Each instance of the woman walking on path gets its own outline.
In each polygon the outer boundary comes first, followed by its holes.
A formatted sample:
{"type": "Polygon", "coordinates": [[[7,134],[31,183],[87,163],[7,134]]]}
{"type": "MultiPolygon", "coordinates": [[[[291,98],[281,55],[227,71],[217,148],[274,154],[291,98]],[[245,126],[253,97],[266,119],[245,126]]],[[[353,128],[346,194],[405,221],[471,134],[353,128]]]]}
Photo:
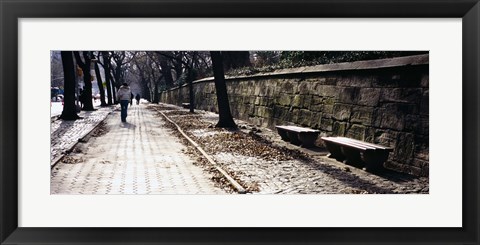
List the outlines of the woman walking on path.
{"type": "Polygon", "coordinates": [[[121,108],[121,120],[122,122],[126,122],[127,113],[128,105],[131,99],[131,93],[132,95],[130,88],[127,83],[123,83],[121,87],[119,89],[117,93],[117,100],[121,101],[120,102],[121,108]]]}

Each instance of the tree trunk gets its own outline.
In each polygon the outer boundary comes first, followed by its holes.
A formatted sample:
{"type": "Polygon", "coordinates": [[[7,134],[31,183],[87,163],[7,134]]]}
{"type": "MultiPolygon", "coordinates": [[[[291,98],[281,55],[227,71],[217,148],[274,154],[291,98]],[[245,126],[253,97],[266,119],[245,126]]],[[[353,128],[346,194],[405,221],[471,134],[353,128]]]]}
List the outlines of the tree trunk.
{"type": "Polygon", "coordinates": [[[211,54],[214,76],[217,99],[219,115],[219,120],[216,127],[227,128],[237,128],[235,123],[231,114],[228,97],[224,75],[224,72],[221,52],[217,51],[211,51],[210,54],[211,54]]]}
{"type": "Polygon", "coordinates": [[[142,86],[142,97],[148,101],[150,102],[152,101],[150,95],[150,88],[149,88],[147,83],[149,83],[144,79],[142,77],[142,82],[141,80],[142,86]]]}
{"type": "Polygon", "coordinates": [[[111,80],[112,94],[113,99],[113,103],[115,104],[120,103],[117,100],[116,96],[116,92],[118,88],[117,89],[116,82],[114,76],[110,76],[111,80]]]}
{"type": "Polygon", "coordinates": [[[188,69],[187,77],[189,89],[189,111],[190,113],[194,113],[194,99],[193,82],[194,78],[193,73],[195,65],[196,59],[196,53],[195,51],[192,58],[192,62],[189,68],[188,69]]]}
{"type": "Polygon", "coordinates": [[[100,70],[97,62],[93,65],[95,66],[95,71],[97,79],[97,83],[99,90],[100,94],[100,98],[101,106],[107,106],[106,102],[105,101],[105,92],[103,86],[103,82],[101,77],[100,70]]]}
{"type": "Polygon", "coordinates": [[[89,52],[90,51],[83,51],[83,56],[85,61],[82,61],[81,59],[78,51],[74,51],[74,54],[77,61],[77,64],[79,64],[83,72],[84,81],[85,85],[84,90],[83,89],[85,98],[83,110],[87,111],[91,111],[95,110],[93,106],[92,99],[92,86],[90,70],[91,62],[91,58],[89,52]]]}
{"type": "Polygon", "coordinates": [[[159,81],[156,81],[154,86],[153,97],[153,103],[154,103],[158,104],[159,103],[158,88],[159,81]]]}
{"type": "Polygon", "coordinates": [[[72,53],[71,51],[61,51],[62,63],[63,67],[64,79],[64,104],[62,113],[60,118],[64,120],[75,120],[81,118],[76,114],[75,93],[75,71],[72,53]]]}
{"type": "Polygon", "coordinates": [[[172,75],[171,68],[169,65],[166,57],[162,55],[159,56],[160,62],[160,68],[161,66],[163,76],[164,76],[166,88],[168,89],[172,87],[173,87],[173,79],[172,75]]]}
{"type": "Polygon", "coordinates": [[[110,59],[107,51],[102,51],[103,60],[104,64],[104,69],[106,82],[107,92],[107,104],[109,105],[113,105],[112,94],[112,89],[110,75],[110,59]]]}

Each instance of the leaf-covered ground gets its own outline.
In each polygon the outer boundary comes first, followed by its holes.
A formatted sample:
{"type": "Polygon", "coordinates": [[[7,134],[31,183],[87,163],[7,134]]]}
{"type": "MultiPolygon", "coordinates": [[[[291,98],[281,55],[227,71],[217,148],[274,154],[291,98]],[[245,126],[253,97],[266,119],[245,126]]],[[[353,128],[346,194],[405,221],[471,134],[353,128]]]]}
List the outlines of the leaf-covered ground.
{"type": "MultiPolygon", "coordinates": [[[[186,134],[203,148],[218,164],[251,193],[270,194],[362,194],[385,193],[428,193],[428,178],[418,178],[399,173],[389,172],[377,175],[339,163],[321,154],[312,154],[308,151],[281,141],[276,132],[266,128],[259,128],[242,121],[235,120],[240,129],[236,130],[223,129],[214,127],[218,119],[216,114],[199,110],[192,114],[186,109],[170,105],[161,104],[159,105],[151,105],[150,109],[162,112],[169,118],[179,125],[186,134]]],[[[213,173],[217,172],[195,148],[189,146],[188,153],[196,157],[197,163],[203,166],[205,170],[213,173]]],[[[220,174],[216,174],[214,180],[224,188],[228,189],[228,183],[220,174]]],[[[170,123],[165,124],[176,132],[176,127],[170,123]]],[[[188,141],[184,140],[185,145],[190,145],[188,141]]],[[[178,138],[184,138],[177,132],[178,138]]],[[[163,116],[159,112],[159,118],[163,116]]]]}

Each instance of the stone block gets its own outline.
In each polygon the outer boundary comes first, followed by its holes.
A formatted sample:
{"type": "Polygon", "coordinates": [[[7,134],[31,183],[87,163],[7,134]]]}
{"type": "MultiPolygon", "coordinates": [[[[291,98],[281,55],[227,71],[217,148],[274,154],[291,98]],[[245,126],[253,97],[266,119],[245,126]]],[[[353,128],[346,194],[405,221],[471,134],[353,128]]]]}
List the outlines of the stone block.
{"type": "Polygon", "coordinates": [[[331,132],[333,129],[333,120],[331,118],[327,118],[323,117],[321,119],[319,128],[324,131],[326,131],[331,132]]]}
{"type": "Polygon", "coordinates": [[[321,113],[312,113],[311,121],[310,126],[310,127],[315,128],[320,128],[321,122],[321,115],[322,117],[321,113]]]}
{"type": "Polygon", "coordinates": [[[375,78],[374,76],[354,75],[345,75],[340,78],[337,81],[336,85],[338,86],[357,87],[370,87],[372,86],[372,82],[373,80],[374,82],[375,78]]]}
{"type": "Polygon", "coordinates": [[[266,108],[262,106],[257,106],[259,107],[255,107],[255,116],[264,118],[265,116],[265,114],[266,108]]]}
{"type": "Polygon", "coordinates": [[[265,108],[264,117],[267,118],[273,118],[273,110],[272,108],[264,107],[265,108]]]}
{"type": "Polygon", "coordinates": [[[303,96],[298,94],[293,97],[292,106],[296,108],[300,108],[303,107],[303,96]]]}
{"type": "Polygon", "coordinates": [[[347,129],[346,133],[346,137],[347,137],[363,141],[365,138],[365,130],[366,130],[365,126],[357,124],[353,124],[347,129]]]}
{"type": "Polygon", "coordinates": [[[350,120],[351,123],[360,123],[364,125],[372,125],[374,109],[375,108],[367,107],[353,106],[352,109],[350,120]]]}
{"type": "Polygon", "coordinates": [[[313,95],[311,101],[311,105],[318,105],[323,103],[323,97],[321,97],[317,95],[313,95]]]}
{"type": "Polygon", "coordinates": [[[339,94],[339,91],[337,86],[325,85],[319,85],[314,91],[316,95],[318,95],[324,97],[330,97],[337,98],[339,94]]]}
{"type": "Polygon", "coordinates": [[[256,96],[252,96],[254,95],[250,96],[249,97],[249,104],[250,104],[254,105],[256,100],[256,96]]]}
{"type": "Polygon", "coordinates": [[[303,81],[298,84],[298,93],[302,95],[310,94],[311,92],[311,90],[312,84],[308,82],[304,81],[303,81]]]}
{"type": "Polygon", "coordinates": [[[286,80],[282,83],[281,88],[282,86],[282,92],[287,93],[294,93],[294,89],[296,85],[297,84],[295,84],[290,80],[286,80]]]}
{"type": "Polygon", "coordinates": [[[419,104],[422,93],[422,89],[418,88],[384,88],[382,91],[382,95],[380,99],[381,102],[387,102],[406,103],[419,104]]]}
{"type": "Polygon", "coordinates": [[[273,105],[273,100],[267,97],[261,97],[260,105],[265,106],[267,106],[272,107],[273,105]]]}
{"type": "Polygon", "coordinates": [[[324,103],[325,105],[329,105],[333,106],[336,102],[336,100],[332,97],[327,97],[326,99],[325,97],[324,103]]]}
{"type": "Polygon", "coordinates": [[[299,123],[300,111],[299,109],[293,109],[289,114],[289,121],[291,121],[298,124],[299,123]]]}
{"type": "Polygon", "coordinates": [[[317,77],[316,77],[312,77],[305,80],[312,83],[312,89],[316,89],[316,86],[321,85],[336,85],[337,76],[336,78],[335,76],[329,77],[319,77],[318,76],[321,76],[321,74],[317,74],[312,76],[317,76],[317,77]]]}
{"type": "Polygon", "coordinates": [[[312,95],[304,95],[303,98],[303,107],[307,109],[310,109],[312,104],[312,95]]]}
{"type": "Polygon", "coordinates": [[[278,98],[276,103],[282,106],[290,106],[292,102],[292,97],[291,95],[282,93],[278,98]]]}
{"type": "Polygon", "coordinates": [[[333,118],[340,121],[346,121],[350,119],[351,113],[351,107],[350,105],[340,104],[335,104],[333,107],[333,118]]]}
{"type": "Polygon", "coordinates": [[[277,105],[276,104],[273,108],[273,110],[274,114],[273,114],[275,118],[283,118],[286,113],[286,109],[283,109],[285,108],[277,105]]]}
{"type": "Polygon", "coordinates": [[[351,87],[339,87],[338,90],[339,88],[338,102],[348,104],[355,104],[358,96],[359,88],[351,87]]]}
{"type": "Polygon", "coordinates": [[[376,129],[375,132],[375,139],[373,143],[383,145],[387,147],[396,147],[396,145],[398,134],[397,132],[390,130],[382,130],[376,129]]]}
{"type": "Polygon", "coordinates": [[[334,106],[333,105],[329,105],[325,104],[326,105],[322,105],[322,109],[321,110],[324,114],[325,115],[330,115],[328,116],[329,118],[333,116],[333,113],[334,109],[333,111],[334,106]]]}
{"type": "Polygon", "coordinates": [[[390,105],[387,105],[383,108],[380,109],[376,112],[378,113],[376,119],[378,123],[378,117],[381,117],[380,126],[382,128],[394,129],[400,131],[404,130],[405,122],[405,115],[408,113],[404,113],[399,109],[398,104],[394,104],[390,105]]]}
{"type": "Polygon", "coordinates": [[[397,138],[396,146],[393,152],[393,156],[396,161],[406,164],[410,164],[413,158],[414,146],[415,143],[413,134],[409,133],[398,133],[397,138]]]}
{"type": "Polygon", "coordinates": [[[330,77],[326,77],[325,80],[325,85],[337,85],[338,77],[336,76],[332,76],[330,77]]]}
{"type": "Polygon", "coordinates": [[[343,122],[334,121],[333,123],[332,134],[334,136],[344,136],[346,131],[347,123],[343,122]]]}
{"type": "Polygon", "coordinates": [[[314,90],[315,90],[318,85],[325,85],[326,81],[327,80],[323,77],[317,77],[313,78],[308,78],[304,81],[307,82],[311,83],[311,89],[314,90]]]}
{"type": "Polygon", "coordinates": [[[420,105],[420,114],[425,115],[429,115],[429,91],[427,88],[422,94],[420,105]]]}
{"type": "Polygon", "coordinates": [[[255,116],[256,110],[255,112],[255,108],[254,106],[249,104],[250,105],[246,105],[245,108],[244,116],[245,115],[249,115],[247,116],[251,117],[255,116]]]}
{"type": "Polygon", "coordinates": [[[360,88],[358,95],[357,104],[361,105],[370,106],[377,106],[378,104],[381,92],[381,89],[375,88],[360,88]]]}
{"type": "Polygon", "coordinates": [[[311,111],[314,112],[322,112],[323,108],[323,105],[311,105],[310,108],[311,111]]]}
{"type": "Polygon", "coordinates": [[[382,117],[381,124],[380,128],[385,128],[397,130],[401,131],[404,127],[404,117],[405,116],[392,113],[385,113],[382,117]]]}
{"type": "Polygon", "coordinates": [[[312,123],[312,112],[311,112],[308,110],[301,109],[299,115],[299,120],[300,124],[309,127],[311,127],[312,123]]]}
{"type": "Polygon", "coordinates": [[[375,128],[370,127],[366,127],[365,132],[365,136],[364,141],[372,143],[375,143],[375,128]]]}
{"type": "Polygon", "coordinates": [[[266,92],[265,96],[274,97],[272,96],[276,95],[276,93],[277,89],[276,89],[278,85],[278,82],[271,85],[267,85],[266,92]]]}
{"type": "Polygon", "coordinates": [[[420,159],[427,161],[429,160],[429,142],[428,135],[420,135],[416,134],[414,137],[415,142],[414,157],[420,159]]]}

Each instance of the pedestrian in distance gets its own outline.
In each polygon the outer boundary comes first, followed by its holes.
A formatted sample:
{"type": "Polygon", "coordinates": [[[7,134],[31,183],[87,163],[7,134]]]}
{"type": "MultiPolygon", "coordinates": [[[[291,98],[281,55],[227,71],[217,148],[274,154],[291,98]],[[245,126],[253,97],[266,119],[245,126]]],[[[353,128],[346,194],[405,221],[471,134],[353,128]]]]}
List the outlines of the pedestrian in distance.
{"type": "Polygon", "coordinates": [[[121,121],[126,123],[128,105],[131,99],[131,93],[132,95],[130,88],[127,83],[123,83],[121,87],[118,89],[117,94],[117,100],[121,101],[120,102],[121,108],[121,121]]]}
{"type": "Polygon", "coordinates": [[[135,98],[136,100],[136,104],[139,105],[140,98],[140,94],[137,94],[135,98]]]}
{"type": "Polygon", "coordinates": [[[85,89],[80,88],[79,92],[79,96],[80,108],[83,109],[84,107],[85,102],[86,98],[86,96],[84,90],[85,89]]]}
{"type": "Polygon", "coordinates": [[[135,94],[131,93],[130,102],[130,106],[132,106],[134,97],[134,95],[135,94]]]}

